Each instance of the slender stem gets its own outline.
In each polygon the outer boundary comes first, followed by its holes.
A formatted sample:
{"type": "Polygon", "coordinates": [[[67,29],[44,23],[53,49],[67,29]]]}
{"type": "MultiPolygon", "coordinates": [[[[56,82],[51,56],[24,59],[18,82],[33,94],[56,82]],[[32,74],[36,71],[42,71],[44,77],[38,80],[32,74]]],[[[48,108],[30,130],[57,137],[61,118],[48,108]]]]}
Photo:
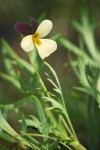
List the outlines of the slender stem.
{"type": "Polygon", "coordinates": [[[44,90],[47,95],[48,92],[44,84],[44,83],[41,78],[38,72],[36,67],[35,66],[32,58],[31,57],[30,53],[28,53],[28,56],[33,67],[38,78],[40,82],[40,83],[44,90]]]}
{"type": "MultiPolygon", "coordinates": [[[[64,97],[63,97],[62,89],[60,85],[60,83],[57,77],[56,77],[56,75],[53,76],[55,77],[56,81],[57,81],[58,87],[61,92],[60,95],[61,95],[62,106],[63,105],[63,111],[66,117],[67,116],[66,118],[67,118],[67,121],[69,123],[70,128],[68,127],[69,130],[70,130],[70,133],[72,133],[73,136],[75,135],[76,139],[78,138],[77,138],[69,117],[68,115],[67,109],[65,104],[64,97]],[[71,131],[72,130],[72,131],[71,131]]],[[[48,66],[48,64],[46,62],[44,62],[48,66]]],[[[54,71],[55,72],[55,71],[54,71]]],[[[56,73],[55,73],[56,74],[56,73]]],[[[66,128],[67,129],[67,128],[66,128]]]]}
{"type": "MultiPolygon", "coordinates": [[[[62,90],[60,86],[61,94],[62,101],[64,108],[64,112],[66,113],[64,113],[66,117],[71,130],[73,131],[71,132],[70,130],[70,133],[74,135],[76,138],[77,140],[77,136],[71,122],[67,111],[64,99],[62,92],[62,90]]],[[[69,132],[69,128],[67,124],[67,128],[69,132]]]]}
{"type": "MultiPolygon", "coordinates": [[[[35,66],[32,58],[29,52],[28,55],[28,56],[32,65],[35,72],[37,76],[37,78],[38,78],[43,89],[47,96],[50,97],[50,95],[45,85],[38,72],[36,67],[35,66]]],[[[56,121],[51,111],[49,109],[47,112],[49,116],[50,117],[53,124],[57,123],[56,122],[56,121]]]]}
{"type": "Polygon", "coordinates": [[[61,144],[69,150],[73,150],[73,149],[64,143],[62,142],[60,142],[61,144]]]}
{"type": "Polygon", "coordinates": [[[66,109],[64,113],[67,119],[69,125],[73,133],[73,135],[78,141],[78,139],[73,127],[69,117],[68,114],[67,110],[66,109]]]}
{"type": "Polygon", "coordinates": [[[64,125],[67,130],[67,131],[71,137],[73,134],[66,122],[62,115],[61,114],[61,119],[64,125]]]}
{"type": "MultiPolygon", "coordinates": [[[[76,140],[77,141],[72,141],[71,143],[67,144],[63,143],[65,142],[60,141],[60,144],[67,148],[69,150],[73,150],[73,148],[76,150],[86,150],[86,148],[82,145],[76,140]]],[[[34,137],[46,137],[54,141],[57,140],[55,138],[50,136],[38,134],[28,133],[29,134],[21,133],[24,135],[28,135],[34,137]]]]}
{"type": "Polygon", "coordinates": [[[66,107],[63,95],[61,85],[60,87],[61,93],[61,97],[64,108],[66,111],[66,107]]]}
{"type": "MultiPolygon", "coordinates": [[[[33,67],[37,76],[44,91],[49,98],[50,96],[50,95],[45,85],[38,72],[37,69],[34,64],[33,59],[32,59],[30,54],[28,52],[28,56],[33,67]]],[[[65,104],[63,96],[63,93],[62,96],[62,100],[64,108],[64,113],[67,119],[68,123],[70,127],[69,129],[71,134],[72,133],[73,135],[76,139],[78,141],[76,134],[72,125],[69,117],[68,114],[65,104]],[[71,130],[70,131],[70,129],[71,129],[71,130]],[[71,132],[71,131],[72,131],[73,132],[71,132]]],[[[48,111],[48,114],[53,124],[57,123],[56,122],[56,121],[51,111],[48,111]]],[[[57,128],[59,128],[58,125],[57,128]]],[[[61,87],[60,88],[61,90],[61,87]]]]}
{"type": "MultiPolygon", "coordinates": [[[[46,137],[54,141],[55,139],[55,138],[45,135],[38,134],[28,133],[29,134],[22,133],[22,134],[31,136],[36,137],[46,137]]],[[[73,150],[71,147],[62,142],[60,142],[60,144],[67,148],[69,150],[73,150]]]]}
{"type": "Polygon", "coordinates": [[[33,67],[33,69],[34,69],[37,76],[44,91],[49,98],[50,96],[50,95],[44,83],[37,70],[36,66],[35,66],[32,58],[31,57],[30,53],[28,53],[28,56],[33,67]]]}
{"type": "Polygon", "coordinates": [[[75,131],[70,120],[67,110],[64,99],[61,86],[60,85],[61,95],[62,101],[64,108],[64,113],[66,117],[71,130],[72,130],[72,132],[70,131],[72,134],[73,132],[73,137],[74,135],[77,140],[79,139],[77,137],[75,131]]]}
{"type": "MultiPolygon", "coordinates": [[[[71,122],[66,108],[63,96],[63,94],[62,94],[61,94],[63,105],[65,110],[63,111],[66,113],[64,113],[66,117],[70,127],[72,131],[71,134],[73,131],[73,134],[76,138],[77,140],[77,137],[74,129],[71,122]]],[[[62,89],[61,88],[61,93],[62,93],[62,89]]]]}

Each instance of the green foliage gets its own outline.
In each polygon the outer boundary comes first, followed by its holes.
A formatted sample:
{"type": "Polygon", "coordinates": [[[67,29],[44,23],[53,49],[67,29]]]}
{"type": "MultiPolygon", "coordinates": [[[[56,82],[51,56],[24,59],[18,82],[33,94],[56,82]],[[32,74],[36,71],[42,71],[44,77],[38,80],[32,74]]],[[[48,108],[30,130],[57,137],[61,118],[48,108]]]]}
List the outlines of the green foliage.
{"type": "MultiPolygon", "coordinates": [[[[81,23],[75,20],[72,21],[72,24],[74,28],[78,31],[80,35],[79,40],[79,46],[77,46],[72,43],[67,39],[63,38],[64,37],[59,38],[59,43],[69,50],[69,51],[74,53],[75,55],[76,53],[77,59],[74,61],[72,61],[71,57],[70,60],[70,64],[75,72],[76,75],[80,81],[80,82],[83,87],[76,89],[83,91],[88,94],[94,96],[94,97],[97,101],[99,103],[97,96],[98,94],[97,88],[96,84],[100,74],[100,60],[99,56],[100,56],[99,52],[98,47],[95,41],[94,32],[95,27],[89,19],[88,16],[86,8],[82,8],[81,13],[81,23]],[[88,74],[87,70],[90,70],[90,73],[88,74]],[[93,76],[94,73],[92,72],[96,72],[96,75],[93,76]],[[92,85],[92,82],[96,82],[94,83],[92,85]]],[[[66,64],[65,66],[67,66],[66,64]]]]}
{"type": "MultiPolygon", "coordinates": [[[[1,40],[2,46],[2,52],[4,65],[6,72],[6,73],[0,71],[0,76],[10,83],[21,93],[21,98],[16,101],[16,102],[8,104],[0,104],[0,107],[3,112],[7,111],[7,113],[6,117],[9,113],[10,110],[15,111],[18,113],[20,113],[22,107],[27,106],[29,103],[34,109],[34,105],[37,112],[37,115],[30,115],[30,117],[26,117],[24,113],[22,114],[22,118],[18,121],[21,125],[21,129],[20,133],[19,133],[12,128],[6,120],[8,118],[5,118],[4,118],[2,113],[0,113],[0,133],[1,131],[0,138],[1,138],[16,145],[17,145],[18,148],[27,149],[28,147],[32,149],[39,150],[43,149],[44,150],[52,150],[56,148],[62,149],[61,148],[62,146],[70,150],[76,145],[74,144],[71,145],[72,137],[75,144],[77,141],[79,145],[80,145],[74,130],[67,112],[63,95],[59,80],[56,73],[52,67],[46,62],[44,62],[44,66],[48,66],[47,67],[53,76],[55,81],[53,81],[51,77],[46,73],[47,79],[53,86],[54,92],[53,94],[49,91],[48,91],[40,75],[41,74],[42,66],[42,62],[39,57],[35,49],[33,53],[27,55],[29,56],[30,63],[19,57],[12,49],[4,39],[1,40]],[[24,72],[28,75],[29,83],[25,82],[24,76],[23,72],[24,72]],[[31,128],[34,130],[30,133],[27,133],[29,128],[31,128]],[[70,140],[70,145],[69,143],[70,140]]],[[[60,35],[57,35],[54,37],[57,41],[60,37],[60,35]]],[[[12,147],[16,149],[16,146],[12,147]]]]}
{"type": "MultiPolygon", "coordinates": [[[[28,53],[29,62],[19,57],[4,39],[1,39],[1,45],[3,59],[3,63],[5,68],[4,71],[0,71],[0,76],[12,85],[16,89],[17,89],[21,96],[17,101],[9,104],[0,104],[0,138],[12,144],[13,146],[12,150],[15,149],[22,149],[26,150],[29,148],[35,150],[45,150],[62,149],[63,146],[65,149],[74,150],[86,150],[86,148],[81,145],[76,134],[68,114],[67,108],[65,104],[65,100],[63,95],[63,91],[60,84],[59,80],[55,71],[47,62],[42,62],[37,53],[36,47],[33,52],[28,53]],[[20,132],[16,131],[11,126],[7,121],[8,116],[10,110],[14,112],[21,113],[22,117],[17,121],[21,126],[20,132]],[[47,80],[53,87],[53,92],[49,91],[45,85],[44,81],[42,80],[41,75],[43,67],[47,67],[51,75],[45,73],[47,80]],[[29,104],[35,110],[34,114],[27,116],[26,117],[25,113],[20,109],[29,104]],[[27,78],[24,76],[26,74],[27,78]],[[6,114],[4,116],[3,112],[6,114]],[[31,127],[31,131],[29,130],[31,127]]],[[[74,71],[80,82],[80,86],[73,88],[85,93],[89,98],[89,104],[93,100],[100,105],[100,60],[99,56],[100,56],[97,44],[96,45],[94,34],[95,26],[89,19],[87,11],[82,6],[81,11],[81,18],[80,22],[76,21],[77,20],[72,20],[72,24],[79,34],[79,45],[77,46],[69,41],[68,39],[63,38],[61,34],[58,34],[52,37],[52,39],[56,40],[68,50],[76,55],[76,60],[74,61],[70,58],[69,64],[65,64],[65,66],[71,65],[74,71]]],[[[96,112],[91,110],[90,108],[89,114],[90,122],[93,122],[92,117],[96,118],[94,113],[96,112]]],[[[91,150],[95,149],[95,143],[93,143],[93,138],[95,142],[93,131],[90,132],[92,138],[91,147],[90,145],[91,150]]],[[[7,148],[2,145],[0,147],[3,150],[7,150],[7,148]]],[[[45,13],[38,19],[40,20],[45,17],[45,13]]],[[[94,108],[94,106],[88,105],[94,108]]],[[[90,129],[94,129],[91,126],[90,129]]]]}
{"type": "Polygon", "coordinates": [[[73,69],[80,83],[80,87],[74,87],[74,89],[76,89],[80,92],[86,93],[85,94],[87,97],[88,95],[88,123],[89,137],[90,141],[89,146],[91,150],[98,150],[99,145],[99,141],[97,140],[99,135],[96,131],[98,127],[96,117],[100,107],[100,79],[100,57],[99,46],[95,39],[96,39],[95,34],[97,22],[94,22],[93,20],[94,14],[90,16],[89,17],[89,13],[87,10],[85,1],[83,0],[80,9],[81,7],[80,14],[80,20],[78,21],[74,19],[72,21],[72,25],[77,32],[78,32],[78,36],[79,42],[78,46],[77,46],[67,39],[66,39],[62,37],[59,38],[58,42],[62,45],[70,52],[69,55],[70,62],[65,64],[66,67],[71,66],[73,69]],[[76,56],[76,60],[73,61],[71,58],[71,53],[75,54],[76,56]],[[98,108],[97,106],[98,104],[98,108]]]}

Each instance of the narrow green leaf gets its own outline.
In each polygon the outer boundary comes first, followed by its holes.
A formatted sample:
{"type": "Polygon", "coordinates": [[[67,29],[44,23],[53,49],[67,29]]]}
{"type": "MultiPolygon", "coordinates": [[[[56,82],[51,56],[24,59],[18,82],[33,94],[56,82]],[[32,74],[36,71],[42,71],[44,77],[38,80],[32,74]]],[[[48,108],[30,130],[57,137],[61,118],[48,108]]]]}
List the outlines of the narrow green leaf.
{"type": "Polygon", "coordinates": [[[22,132],[26,133],[27,131],[27,127],[26,120],[24,114],[22,116],[22,125],[21,123],[22,127],[22,132]]]}
{"type": "Polygon", "coordinates": [[[88,94],[94,96],[95,96],[95,94],[94,90],[88,87],[74,87],[75,89],[88,94]]]}
{"type": "MultiPolygon", "coordinates": [[[[39,121],[35,121],[32,119],[33,120],[29,119],[25,119],[25,120],[27,127],[34,127],[40,131],[41,133],[42,131],[41,124],[39,120],[37,119],[39,121]]],[[[22,120],[19,120],[20,123],[22,123],[22,120]]]]}
{"type": "Polygon", "coordinates": [[[43,97],[44,99],[52,103],[53,106],[58,109],[63,110],[63,109],[62,105],[52,98],[47,97],[43,97]]]}
{"type": "Polygon", "coordinates": [[[18,56],[14,51],[4,39],[1,39],[1,41],[2,49],[1,47],[2,51],[5,51],[5,54],[9,56],[13,59],[16,60],[16,61],[19,65],[20,66],[24,68],[26,70],[31,74],[33,75],[34,74],[34,70],[32,66],[26,61],[18,56]]]}
{"type": "Polygon", "coordinates": [[[10,82],[16,87],[19,89],[21,89],[20,83],[17,81],[19,80],[17,80],[11,76],[3,73],[0,71],[0,77],[1,77],[10,82]]]}
{"type": "Polygon", "coordinates": [[[1,113],[1,110],[0,112],[0,128],[10,135],[16,139],[20,141],[27,146],[31,146],[30,147],[32,146],[26,141],[24,141],[22,137],[18,134],[17,133],[8,123],[4,118],[1,113]]]}
{"type": "Polygon", "coordinates": [[[38,22],[40,23],[47,18],[47,14],[43,12],[38,18],[38,22]]]}
{"type": "Polygon", "coordinates": [[[59,39],[59,43],[69,50],[70,51],[79,56],[83,58],[84,57],[89,60],[90,59],[87,54],[86,54],[84,50],[82,50],[76,46],[68,40],[62,37],[59,39]]]}
{"type": "Polygon", "coordinates": [[[49,150],[55,150],[58,146],[60,142],[60,137],[57,137],[57,138],[53,143],[49,145],[49,150]]]}
{"type": "Polygon", "coordinates": [[[12,137],[4,132],[0,131],[0,138],[1,138],[11,143],[12,143],[16,142],[15,138],[12,137]]]}
{"type": "Polygon", "coordinates": [[[54,89],[56,88],[52,89],[61,95],[62,93],[60,89],[58,88],[54,89]]]}
{"type": "Polygon", "coordinates": [[[59,80],[55,71],[47,62],[44,62],[44,63],[49,69],[52,73],[55,78],[58,85],[61,90],[61,87],[59,81],[59,80]]]}
{"type": "Polygon", "coordinates": [[[33,98],[33,102],[34,102],[37,108],[39,118],[41,122],[42,123],[46,122],[46,118],[45,114],[42,103],[41,104],[40,98],[39,100],[36,96],[32,95],[31,97],[33,98]]]}
{"type": "Polygon", "coordinates": [[[35,126],[36,127],[40,129],[41,127],[41,123],[38,118],[32,115],[29,117],[31,117],[33,122],[34,122],[35,126]]]}
{"type": "MultiPolygon", "coordinates": [[[[62,121],[63,116],[60,114],[59,113],[59,117],[58,122],[59,128],[62,134],[62,139],[66,139],[66,136],[68,139],[68,134],[62,121]]],[[[67,123],[66,122],[66,124],[67,124],[67,123]]]]}
{"type": "Polygon", "coordinates": [[[73,18],[72,23],[73,27],[79,32],[81,33],[84,32],[81,24],[80,24],[75,20],[73,18]]]}
{"type": "MultiPolygon", "coordinates": [[[[33,138],[34,138],[26,134],[23,133],[23,135],[22,135],[25,141],[27,141],[29,143],[33,149],[35,149],[35,150],[41,150],[41,148],[46,148],[44,146],[42,146],[42,144],[37,141],[36,139],[33,138]],[[42,147],[40,148],[40,147],[42,147]]],[[[44,150],[46,150],[44,149],[44,150]]]]}
{"type": "MultiPolygon", "coordinates": [[[[48,135],[49,131],[49,127],[47,118],[45,114],[45,110],[44,109],[41,101],[39,100],[41,99],[39,99],[33,95],[32,97],[34,100],[35,105],[36,105],[39,118],[40,122],[41,122],[42,132],[44,135],[48,135]],[[45,129],[44,127],[45,125],[45,129]]],[[[47,141],[47,139],[48,138],[44,137],[44,141],[47,141]]]]}
{"type": "Polygon", "coordinates": [[[7,71],[9,75],[14,76],[15,78],[16,74],[16,73],[13,66],[12,61],[13,60],[9,59],[6,55],[3,55],[4,58],[3,59],[4,64],[7,71]]]}
{"type": "Polygon", "coordinates": [[[57,85],[51,80],[53,79],[48,78],[47,80],[57,89],[58,89],[57,85]]]}
{"type": "MultiPolygon", "coordinates": [[[[45,73],[47,77],[47,80],[56,88],[53,90],[58,89],[60,91],[59,87],[53,81],[49,76],[47,73],[45,73]]],[[[60,93],[61,93],[61,92],[60,93]]]]}
{"type": "Polygon", "coordinates": [[[17,137],[18,135],[14,130],[8,123],[4,118],[1,113],[1,110],[0,112],[0,128],[2,129],[10,135],[14,137],[17,137]]]}
{"type": "Polygon", "coordinates": [[[17,100],[17,102],[9,104],[0,104],[0,108],[4,108],[10,110],[23,107],[24,106],[31,103],[35,103],[34,102],[32,98],[29,97],[31,96],[24,96],[26,97],[19,99],[21,100],[17,100]]]}

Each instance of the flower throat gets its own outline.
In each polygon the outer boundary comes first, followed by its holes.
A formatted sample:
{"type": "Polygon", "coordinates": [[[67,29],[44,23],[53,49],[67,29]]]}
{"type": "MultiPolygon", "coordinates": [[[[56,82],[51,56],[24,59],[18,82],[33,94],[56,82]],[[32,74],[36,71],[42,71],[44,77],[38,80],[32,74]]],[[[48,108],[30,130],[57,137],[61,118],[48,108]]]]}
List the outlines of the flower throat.
{"type": "Polygon", "coordinates": [[[41,45],[42,44],[39,38],[38,37],[38,33],[36,33],[32,35],[32,38],[34,42],[38,45],[41,45]]]}

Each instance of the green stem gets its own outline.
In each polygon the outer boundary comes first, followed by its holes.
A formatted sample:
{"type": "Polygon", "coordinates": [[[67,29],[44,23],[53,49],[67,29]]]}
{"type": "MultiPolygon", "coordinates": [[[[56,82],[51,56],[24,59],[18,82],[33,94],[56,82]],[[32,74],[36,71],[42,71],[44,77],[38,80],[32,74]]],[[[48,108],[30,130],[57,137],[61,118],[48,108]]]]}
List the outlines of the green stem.
{"type": "Polygon", "coordinates": [[[73,127],[68,114],[67,110],[66,109],[64,113],[70,127],[74,137],[78,140],[78,139],[73,127]]]}
{"type": "Polygon", "coordinates": [[[78,140],[75,140],[71,142],[68,144],[73,150],[87,150],[84,146],[80,144],[78,140]]]}
{"type": "MultiPolygon", "coordinates": [[[[32,58],[31,57],[30,53],[28,53],[28,56],[32,65],[34,70],[36,74],[38,79],[39,79],[39,81],[44,91],[49,98],[50,96],[50,95],[45,85],[38,72],[36,67],[35,66],[35,65],[32,58]]],[[[49,113],[48,114],[53,124],[57,123],[56,122],[56,121],[51,111],[49,110],[45,113],[49,113]]]]}
{"type": "MultiPolygon", "coordinates": [[[[29,58],[32,65],[39,80],[41,85],[42,86],[44,91],[49,98],[50,96],[50,95],[46,87],[39,74],[36,67],[35,66],[32,58],[31,57],[30,53],[28,53],[29,58]]],[[[65,115],[66,117],[71,130],[70,133],[72,131],[74,137],[75,135],[76,140],[77,138],[77,137],[73,127],[71,123],[70,119],[68,115],[68,113],[66,109],[66,107],[64,101],[63,94],[61,94],[62,96],[62,100],[65,111],[65,115]]],[[[53,124],[55,124],[56,121],[52,113],[50,112],[52,111],[48,111],[48,114],[51,119],[53,124]]],[[[60,86],[61,92],[62,90],[60,86]]]]}
{"type": "Polygon", "coordinates": [[[73,136],[73,134],[65,120],[61,114],[61,119],[66,129],[70,136],[73,136]]]}
{"type": "Polygon", "coordinates": [[[31,57],[30,53],[28,53],[28,56],[32,65],[37,76],[40,82],[40,83],[44,90],[47,95],[47,90],[44,84],[44,83],[41,78],[37,70],[37,68],[36,68],[32,58],[31,57]]]}
{"type": "MultiPolygon", "coordinates": [[[[64,99],[61,86],[60,87],[60,83],[57,77],[55,76],[57,76],[56,73],[53,74],[57,82],[59,88],[61,92],[60,96],[61,94],[61,99],[63,107],[63,112],[67,119],[68,125],[66,126],[67,128],[65,129],[68,129],[67,133],[68,131],[71,135],[72,136],[74,137],[75,136],[77,140],[77,137],[74,130],[69,117],[68,114],[67,110],[64,99]],[[68,126],[69,124],[69,128],[68,126]],[[70,130],[70,131],[69,132],[69,130],[70,130]]],[[[49,63],[44,62],[49,68],[51,70],[50,68],[52,67],[48,64],[49,63]]],[[[55,72],[54,70],[52,71],[55,72]]],[[[62,117],[63,117],[63,116],[62,115],[62,117]]]]}
{"type": "Polygon", "coordinates": [[[61,98],[62,98],[63,106],[64,106],[64,113],[66,117],[71,130],[70,132],[73,134],[74,137],[77,139],[77,137],[74,129],[71,122],[65,105],[64,98],[62,93],[62,90],[60,86],[60,90],[61,90],[61,98]],[[71,131],[72,131],[72,132],[71,131]]]}
{"type": "MultiPolygon", "coordinates": [[[[29,134],[26,134],[27,135],[34,137],[43,137],[48,138],[54,141],[55,141],[55,138],[53,137],[48,136],[39,134],[27,133],[29,134]]],[[[60,144],[67,148],[69,150],[73,150],[71,147],[62,142],[60,142],[60,144]]],[[[24,132],[24,136],[25,134],[24,132]]]]}
{"type": "Polygon", "coordinates": [[[64,107],[65,111],[66,109],[66,107],[63,95],[61,86],[58,88],[60,88],[61,94],[62,103],[64,107]]]}

